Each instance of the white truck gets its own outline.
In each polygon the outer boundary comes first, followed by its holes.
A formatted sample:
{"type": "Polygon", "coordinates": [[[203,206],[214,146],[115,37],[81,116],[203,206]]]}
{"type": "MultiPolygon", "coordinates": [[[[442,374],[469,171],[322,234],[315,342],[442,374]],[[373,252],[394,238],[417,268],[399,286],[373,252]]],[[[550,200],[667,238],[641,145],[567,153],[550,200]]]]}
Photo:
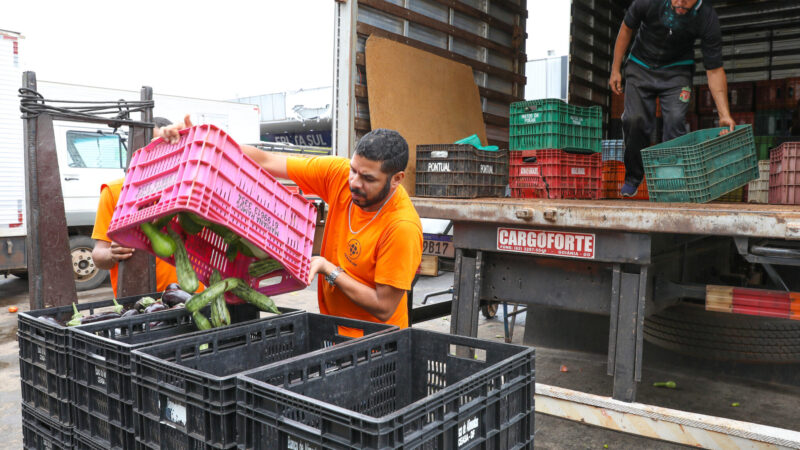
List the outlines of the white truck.
{"type": "MultiPolygon", "coordinates": [[[[107,271],[96,269],[91,258],[92,241],[91,234],[102,184],[123,177],[126,160],[126,129],[114,130],[104,125],[55,121],[54,129],[75,280],[78,290],[91,289],[100,285],[107,277],[107,271]]],[[[17,33],[0,31],[0,272],[24,277],[27,273],[25,250],[26,227],[24,149],[23,128],[17,92],[21,85],[23,68],[19,60],[19,52],[23,38],[17,33]]],[[[180,121],[187,112],[195,124],[213,123],[243,142],[257,142],[259,138],[259,126],[260,114],[257,106],[233,102],[154,94],[154,115],[180,121]]],[[[140,100],[139,90],[125,90],[42,81],[37,82],[38,92],[47,99],[86,101],[140,100]]]]}

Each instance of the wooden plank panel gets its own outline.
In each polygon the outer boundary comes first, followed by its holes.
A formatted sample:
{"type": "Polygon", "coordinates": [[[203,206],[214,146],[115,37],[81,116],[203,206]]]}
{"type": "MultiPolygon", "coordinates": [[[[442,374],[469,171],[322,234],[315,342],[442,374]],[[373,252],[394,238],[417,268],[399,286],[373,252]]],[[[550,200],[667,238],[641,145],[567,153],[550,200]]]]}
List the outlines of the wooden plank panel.
{"type": "Polygon", "coordinates": [[[410,157],[403,185],[412,196],[415,185],[415,153],[417,145],[452,142],[475,133],[486,143],[486,134],[479,93],[474,81],[472,70],[468,66],[388,39],[372,36],[367,41],[366,47],[367,65],[367,76],[369,91],[370,122],[373,128],[387,128],[399,131],[408,142],[410,157]]]}

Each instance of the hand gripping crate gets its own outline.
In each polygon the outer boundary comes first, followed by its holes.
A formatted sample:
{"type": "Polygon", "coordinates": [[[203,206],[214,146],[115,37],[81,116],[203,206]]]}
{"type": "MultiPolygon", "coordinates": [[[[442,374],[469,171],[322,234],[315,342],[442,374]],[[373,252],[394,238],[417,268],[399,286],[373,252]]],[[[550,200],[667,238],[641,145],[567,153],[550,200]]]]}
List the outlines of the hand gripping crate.
{"type": "Polygon", "coordinates": [[[238,379],[237,425],[240,449],[306,448],[354,449],[359,448],[379,449],[422,448],[449,449],[534,449],[534,349],[526,347],[409,328],[359,341],[347,346],[287,361],[283,364],[244,373],[238,379]]]}
{"type": "Polygon", "coordinates": [[[583,199],[599,199],[601,191],[601,174],[602,162],[600,153],[590,154],[573,154],[558,150],[511,151],[511,167],[509,177],[509,183],[512,197],[517,198],[583,199]]]}
{"type": "Polygon", "coordinates": [[[748,183],[748,192],[747,201],[750,203],[760,203],[765,204],[769,202],[769,186],[770,164],[770,160],[758,160],[759,178],[748,183]]]}
{"type": "Polygon", "coordinates": [[[510,149],[514,151],[521,150],[557,149],[588,153],[601,153],[602,123],[602,112],[600,106],[584,107],[570,105],[558,99],[545,99],[512,103],[510,107],[510,149]]]}
{"type": "Polygon", "coordinates": [[[770,152],[769,200],[770,204],[800,205],[800,142],[786,142],[770,152]]]}
{"type": "MultiPolygon", "coordinates": [[[[85,325],[72,331],[71,342],[72,372],[72,394],[75,431],[81,433],[83,437],[106,449],[127,449],[135,447],[133,409],[134,400],[131,373],[131,352],[136,349],[158,344],[195,333],[201,334],[207,331],[199,331],[184,307],[164,312],[155,317],[150,314],[142,314],[116,320],[104,321],[85,325]]],[[[284,308],[283,312],[293,312],[284,308]]]]}
{"type": "Polygon", "coordinates": [[[421,197],[465,198],[488,197],[503,197],[508,183],[508,150],[490,151],[480,150],[471,145],[446,144],[444,145],[418,145],[416,151],[416,178],[415,195],[421,197]]]}
{"type": "Polygon", "coordinates": [[[719,137],[721,128],[699,130],[674,139],[642,150],[642,157],[651,201],[662,202],[683,202],[706,203],[747,184],[759,176],[752,130],[750,125],[740,125],[732,132],[719,137]]]}
{"type": "MultiPolygon", "coordinates": [[[[214,125],[200,125],[181,131],[179,143],[172,145],[160,139],[135,152],[108,231],[110,238],[126,246],[152,251],[147,238],[139,229],[140,224],[182,211],[190,212],[204,219],[226,227],[283,264],[284,268],[257,278],[250,278],[247,268],[254,258],[240,256],[232,263],[224,256],[228,244],[209,229],[187,237],[185,243],[191,261],[200,281],[207,284],[213,269],[218,269],[223,278],[239,277],[267,296],[306,288],[314,235],[316,212],[314,205],[299,194],[293,193],[241,151],[239,145],[214,125]]],[[[243,303],[239,298],[228,295],[229,304],[243,303]]],[[[180,228],[176,217],[169,226],[180,228]]],[[[174,257],[166,260],[174,266],[174,257]]]]}
{"type": "MultiPolygon", "coordinates": [[[[73,421],[70,395],[71,387],[70,328],[44,320],[48,317],[64,322],[69,321],[73,313],[73,309],[71,305],[18,313],[18,338],[22,404],[62,426],[72,426],[73,421]]],[[[113,304],[112,299],[94,302],[77,304],[77,309],[85,315],[100,312],[110,311],[113,304]]],[[[123,306],[131,305],[144,296],[132,296],[116,300],[123,306]]],[[[160,298],[160,292],[146,295],[155,298],[160,298]]]]}
{"type": "Polygon", "coordinates": [[[310,313],[298,313],[264,320],[144,348],[133,352],[133,377],[136,401],[134,407],[137,449],[186,449],[205,448],[226,449],[236,447],[236,374],[274,363],[281,364],[287,359],[334,345],[348,345],[353,339],[339,334],[339,327],[355,328],[363,331],[364,336],[396,330],[396,326],[310,313]]]}

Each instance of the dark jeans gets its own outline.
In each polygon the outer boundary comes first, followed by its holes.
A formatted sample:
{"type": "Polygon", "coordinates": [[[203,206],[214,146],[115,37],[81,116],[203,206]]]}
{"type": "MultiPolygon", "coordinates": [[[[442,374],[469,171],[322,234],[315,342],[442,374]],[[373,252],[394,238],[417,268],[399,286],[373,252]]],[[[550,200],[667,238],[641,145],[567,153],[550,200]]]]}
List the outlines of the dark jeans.
{"type": "Polygon", "coordinates": [[[667,141],[686,134],[687,128],[685,117],[688,110],[690,97],[681,95],[685,88],[689,89],[690,95],[694,95],[692,91],[692,73],[687,67],[679,67],[656,70],[645,68],[630,60],[625,66],[625,88],[624,111],[622,117],[622,124],[625,149],[624,160],[626,171],[625,181],[636,186],[640,184],[644,176],[644,171],[641,154],[641,150],[652,145],[651,138],[656,121],[656,98],[660,99],[660,103],[663,122],[663,141],[667,141]]]}

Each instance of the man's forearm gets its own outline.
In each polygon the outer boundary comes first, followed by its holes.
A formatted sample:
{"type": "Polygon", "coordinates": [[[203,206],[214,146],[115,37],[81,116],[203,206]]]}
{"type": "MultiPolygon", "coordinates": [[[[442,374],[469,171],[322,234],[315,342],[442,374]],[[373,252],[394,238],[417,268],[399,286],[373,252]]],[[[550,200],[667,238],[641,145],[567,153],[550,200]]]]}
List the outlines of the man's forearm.
{"type": "Polygon", "coordinates": [[[287,157],[284,155],[263,151],[255,147],[247,145],[241,145],[241,150],[272,175],[278,178],[288,178],[288,173],[286,161],[287,157]]]}
{"type": "Polygon", "coordinates": [[[730,117],[730,112],[727,93],[728,92],[726,75],[724,69],[721,67],[716,69],[708,70],[707,75],[709,87],[716,106],[720,118],[725,118],[730,117]]]}
{"type": "MultiPolygon", "coordinates": [[[[385,321],[391,317],[397,307],[397,302],[387,299],[381,299],[378,290],[364,284],[349,275],[344,271],[336,277],[335,282],[336,289],[341,290],[351,301],[371,314],[380,320],[385,321]]],[[[336,269],[335,265],[329,262],[327,262],[319,273],[319,277],[323,277],[336,269]]]]}
{"type": "Polygon", "coordinates": [[[630,28],[623,22],[621,26],[615,43],[612,67],[612,71],[620,71],[621,69],[625,54],[630,44],[633,34],[633,30],[630,28]]]}
{"type": "Polygon", "coordinates": [[[112,256],[110,247],[100,247],[96,246],[92,251],[92,259],[95,266],[103,270],[110,270],[115,264],[112,259],[112,256]]]}

